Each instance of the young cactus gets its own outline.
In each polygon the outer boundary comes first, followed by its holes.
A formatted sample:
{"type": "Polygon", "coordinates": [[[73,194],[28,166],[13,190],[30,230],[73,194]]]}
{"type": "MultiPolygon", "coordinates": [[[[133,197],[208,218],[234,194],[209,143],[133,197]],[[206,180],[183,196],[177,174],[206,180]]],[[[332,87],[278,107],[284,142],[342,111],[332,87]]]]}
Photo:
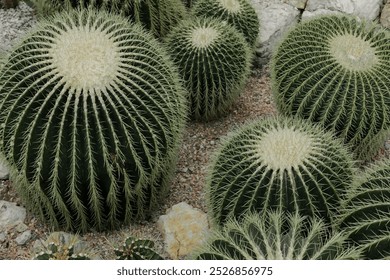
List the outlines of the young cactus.
{"type": "Polygon", "coordinates": [[[185,17],[186,12],[184,4],[181,0],[132,0],[128,1],[118,0],[104,0],[106,1],[96,0],[32,0],[32,1],[39,16],[46,16],[58,11],[68,10],[75,8],[87,8],[92,7],[98,9],[121,14],[129,18],[133,22],[139,23],[152,32],[157,37],[164,37],[172,27],[185,17]]]}
{"type": "Polygon", "coordinates": [[[42,22],[12,52],[0,75],[0,154],[10,164],[11,175],[25,204],[30,210],[55,228],[84,232],[91,228],[98,230],[116,228],[121,224],[149,217],[152,211],[159,206],[165,194],[174,166],[178,147],[186,120],[187,110],[184,92],[175,69],[164,50],[154,38],[140,26],[129,23],[125,18],[104,12],[84,9],[80,11],[69,11],[42,22]]]}
{"type": "Polygon", "coordinates": [[[321,124],[326,128],[334,131],[353,147],[357,159],[366,160],[372,157],[383,144],[389,132],[390,118],[389,120],[390,100],[388,94],[390,70],[390,32],[382,28],[378,24],[370,23],[352,17],[344,16],[327,15],[303,22],[290,31],[275,52],[273,57],[271,70],[274,93],[277,105],[282,114],[296,116],[321,124]]]}
{"type": "Polygon", "coordinates": [[[259,34],[259,30],[260,26],[258,16],[255,10],[250,3],[246,0],[197,0],[193,6],[191,10],[194,15],[199,16],[203,16],[215,18],[225,21],[234,26],[237,30],[243,34],[246,40],[251,47],[255,47],[259,34]]]}
{"type": "Polygon", "coordinates": [[[346,231],[354,246],[363,248],[363,256],[367,259],[390,259],[390,160],[384,160],[376,164],[366,171],[363,176],[356,181],[356,187],[352,190],[349,198],[344,206],[345,210],[341,217],[340,228],[346,231]]]}
{"type": "Polygon", "coordinates": [[[140,239],[132,237],[127,238],[122,246],[114,250],[118,260],[163,260],[163,258],[155,251],[154,246],[154,242],[150,240],[140,239]]]}
{"type": "Polygon", "coordinates": [[[44,245],[44,249],[40,252],[35,255],[34,260],[90,260],[91,258],[87,249],[82,248],[80,245],[80,241],[77,236],[73,235],[69,236],[65,236],[69,238],[66,238],[62,233],[58,233],[53,235],[45,242],[48,245],[44,245]]]}
{"type": "Polygon", "coordinates": [[[234,219],[229,220],[222,229],[215,230],[212,236],[204,247],[199,249],[193,258],[201,260],[334,260],[359,259],[360,255],[359,249],[355,248],[348,249],[345,247],[346,237],[341,233],[335,233],[330,235],[324,222],[317,218],[309,219],[303,217],[296,213],[290,215],[280,212],[268,211],[264,218],[257,213],[246,213],[240,222],[234,219]]]}
{"type": "Polygon", "coordinates": [[[233,27],[225,24],[219,20],[208,18],[196,18],[185,21],[183,21],[166,37],[166,46],[174,62],[178,67],[185,85],[190,94],[190,99],[191,115],[193,119],[202,120],[209,120],[218,117],[228,109],[236,99],[246,82],[249,74],[251,62],[251,52],[244,39],[233,27]]]}
{"type": "Polygon", "coordinates": [[[282,117],[259,120],[244,126],[225,138],[221,146],[214,155],[214,159],[208,171],[207,187],[209,212],[215,223],[221,225],[230,217],[240,218],[245,212],[250,211],[264,213],[269,209],[281,209],[286,212],[298,212],[303,216],[323,218],[325,222],[331,224],[355,172],[354,163],[352,156],[345,146],[329,132],[325,132],[322,128],[303,120],[282,117]]]}

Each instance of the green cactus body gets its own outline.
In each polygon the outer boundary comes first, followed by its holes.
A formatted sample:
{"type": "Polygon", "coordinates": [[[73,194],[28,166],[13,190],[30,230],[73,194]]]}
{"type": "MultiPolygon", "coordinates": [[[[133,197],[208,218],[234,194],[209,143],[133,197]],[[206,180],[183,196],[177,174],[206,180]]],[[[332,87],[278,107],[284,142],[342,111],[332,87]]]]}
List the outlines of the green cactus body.
{"type": "Polygon", "coordinates": [[[286,118],[272,118],[256,121],[245,126],[225,138],[221,146],[214,155],[214,159],[209,169],[207,182],[208,202],[209,212],[216,223],[221,225],[230,217],[238,218],[248,211],[263,213],[268,209],[282,209],[287,212],[293,212],[297,211],[303,216],[318,216],[331,224],[343,197],[352,180],[352,176],[355,171],[352,156],[342,143],[333,137],[330,132],[324,132],[322,128],[302,120],[286,118]]]}
{"type": "Polygon", "coordinates": [[[345,212],[341,217],[340,228],[349,233],[349,237],[353,244],[363,248],[363,256],[368,259],[390,259],[390,160],[384,160],[376,164],[363,174],[364,175],[356,181],[356,186],[351,192],[350,197],[345,204],[345,212]]]}
{"type": "Polygon", "coordinates": [[[229,220],[221,229],[215,229],[207,243],[194,254],[194,259],[207,260],[325,260],[358,259],[360,256],[360,250],[356,248],[345,248],[346,238],[342,233],[334,233],[330,237],[325,224],[319,219],[310,219],[304,218],[296,213],[292,215],[287,215],[281,212],[268,212],[265,218],[256,213],[247,213],[242,220],[238,221],[234,219],[229,220]],[[288,225],[286,230],[283,226],[288,225]]]}
{"type": "Polygon", "coordinates": [[[39,15],[44,16],[51,14],[57,11],[68,10],[74,8],[87,8],[91,6],[100,9],[121,14],[130,18],[131,21],[142,24],[146,28],[152,32],[156,37],[164,37],[172,27],[185,17],[186,11],[184,4],[181,0],[132,0],[128,1],[118,0],[32,0],[39,15]]]}
{"type": "Polygon", "coordinates": [[[209,120],[217,117],[226,111],[236,99],[245,84],[250,71],[251,53],[243,37],[232,27],[224,24],[218,20],[207,18],[197,18],[181,22],[166,38],[166,46],[174,62],[178,67],[185,85],[190,94],[190,98],[191,116],[195,119],[209,120]]]}
{"type": "Polygon", "coordinates": [[[260,26],[259,21],[257,14],[255,10],[247,0],[197,0],[193,6],[191,10],[194,15],[199,16],[203,16],[215,18],[225,21],[232,25],[239,31],[243,34],[246,40],[251,47],[255,47],[259,34],[259,30],[260,26]]]}
{"type": "Polygon", "coordinates": [[[284,114],[298,116],[321,124],[325,127],[334,131],[353,147],[357,159],[366,160],[373,156],[382,145],[389,132],[389,110],[390,100],[389,96],[390,80],[390,33],[373,23],[369,24],[351,17],[343,16],[323,16],[302,23],[290,31],[274,53],[271,72],[274,94],[279,110],[284,114]]]}
{"type": "Polygon", "coordinates": [[[177,150],[187,115],[185,96],[175,69],[159,43],[140,26],[130,24],[126,19],[102,11],[84,10],[61,14],[39,24],[36,28],[11,54],[0,75],[0,148],[2,156],[10,165],[13,180],[27,207],[54,226],[71,230],[85,231],[91,227],[99,230],[116,227],[123,222],[128,223],[134,219],[144,219],[161,203],[174,167],[177,150]]]}
{"type": "Polygon", "coordinates": [[[143,239],[139,239],[132,237],[126,239],[124,245],[119,248],[115,248],[115,255],[117,256],[117,260],[163,260],[163,258],[155,251],[154,246],[154,242],[150,240],[143,239]]]}

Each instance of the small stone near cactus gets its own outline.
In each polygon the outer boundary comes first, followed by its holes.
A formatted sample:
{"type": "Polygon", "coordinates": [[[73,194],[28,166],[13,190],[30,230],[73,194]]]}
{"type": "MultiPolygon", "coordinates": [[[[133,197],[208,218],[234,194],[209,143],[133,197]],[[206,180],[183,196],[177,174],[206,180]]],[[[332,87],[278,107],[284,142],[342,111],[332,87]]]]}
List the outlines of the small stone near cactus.
{"type": "Polygon", "coordinates": [[[232,104],[235,101],[246,82],[249,74],[251,62],[251,52],[244,39],[234,28],[216,19],[206,18],[196,18],[181,22],[166,38],[166,46],[174,62],[178,67],[185,85],[190,94],[190,100],[191,114],[192,118],[199,120],[209,120],[217,117],[224,113],[232,104]]]}
{"type": "Polygon", "coordinates": [[[117,260],[162,260],[163,258],[155,251],[154,246],[155,246],[153,241],[144,239],[140,239],[132,237],[128,237],[122,246],[114,249],[117,260]]]}
{"type": "Polygon", "coordinates": [[[358,178],[354,184],[355,186],[351,191],[348,199],[343,207],[344,211],[340,220],[340,228],[348,233],[349,238],[354,246],[363,248],[363,257],[367,259],[390,259],[390,160],[384,160],[374,164],[365,171],[362,176],[358,178]]]}
{"type": "Polygon", "coordinates": [[[232,219],[225,224],[222,229],[216,229],[206,245],[200,248],[193,258],[203,260],[326,260],[359,259],[360,255],[360,250],[355,248],[345,248],[346,238],[342,233],[335,233],[330,235],[324,222],[316,218],[310,219],[303,217],[296,213],[290,215],[285,213],[279,212],[268,211],[264,218],[257,213],[246,213],[240,221],[232,219]]]}
{"type": "Polygon", "coordinates": [[[267,209],[282,209],[287,212],[293,212],[297,211],[303,216],[313,217],[317,216],[322,218],[331,225],[335,215],[347,190],[350,186],[355,170],[352,155],[339,139],[334,139],[334,135],[318,126],[304,120],[283,117],[258,120],[244,126],[231,134],[224,139],[219,149],[215,152],[213,161],[208,170],[207,188],[209,213],[216,223],[221,225],[230,217],[238,218],[246,212],[251,211],[265,213],[267,209]]]}
{"type": "Polygon", "coordinates": [[[390,80],[390,32],[374,23],[370,23],[348,16],[326,15],[303,22],[289,32],[276,50],[272,59],[271,74],[274,93],[277,105],[281,113],[290,116],[296,116],[321,124],[326,128],[334,131],[342,138],[353,147],[357,159],[366,160],[372,157],[382,146],[389,133],[390,123],[390,100],[389,96],[390,80]]]}
{"type": "Polygon", "coordinates": [[[256,11],[248,1],[249,0],[197,0],[191,10],[194,15],[199,16],[203,16],[215,18],[225,21],[234,26],[237,30],[243,34],[246,40],[251,47],[255,47],[259,33],[259,27],[260,29],[259,20],[256,11]]]}

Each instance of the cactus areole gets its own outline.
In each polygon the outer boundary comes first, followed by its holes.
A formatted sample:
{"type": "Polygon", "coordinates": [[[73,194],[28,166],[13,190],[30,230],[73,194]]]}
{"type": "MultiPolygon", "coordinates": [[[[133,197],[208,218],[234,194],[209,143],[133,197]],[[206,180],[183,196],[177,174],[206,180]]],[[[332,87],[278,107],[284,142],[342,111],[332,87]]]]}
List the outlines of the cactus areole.
{"type": "Polygon", "coordinates": [[[41,22],[38,26],[11,54],[0,75],[0,140],[2,156],[10,165],[16,185],[26,205],[35,213],[55,227],[64,227],[70,230],[84,231],[92,227],[99,229],[113,228],[124,222],[146,218],[151,210],[159,203],[164,192],[174,160],[186,114],[185,98],[176,73],[158,42],[138,25],[130,25],[125,18],[91,10],[84,10],[60,14],[50,20],[41,22]]]}

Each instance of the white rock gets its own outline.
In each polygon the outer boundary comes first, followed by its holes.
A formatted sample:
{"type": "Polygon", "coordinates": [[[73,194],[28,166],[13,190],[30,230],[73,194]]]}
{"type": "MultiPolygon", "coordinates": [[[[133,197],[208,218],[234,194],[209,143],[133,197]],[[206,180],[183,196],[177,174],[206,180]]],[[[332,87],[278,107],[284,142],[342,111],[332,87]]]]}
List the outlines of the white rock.
{"type": "Polygon", "coordinates": [[[6,239],[6,234],[4,232],[0,232],[0,243],[3,243],[6,239]]]}
{"type": "Polygon", "coordinates": [[[175,205],[170,209],[167,210],[167,214],[160,216],[157,224],[164,237],[165,248],[167,252],[172,259],[178,259],[189,254],[205,242],[209,233],[209,227],[206,214],[201,211],[196,209],[184,202],[175,205]]]}
{"type": "Polygon", "coordinates": [[[385,27],[390,29],[390,2],[389,2],[385,4],[382,10],[381,16],[380,19],[380,23],[385,27]]]}
{"type": "Polygon", "coordinates": [[[24,245],[31,239],[32,235],[31,230],[28,230],[24,232],[19,235],[15,238],[16,243],[21,246],[24,245]]]}
{"type": "Polygon", "coordinates": [[[299,9],[304,9],[306,5],[308,0],[284,0],[283,2],[287,4],[289,4],[299,9]]]}
{"type": "Polygon", "coordinates": [[[9,171],[7,167],[5,166],[6,165],[0,162],[0,180],[7,180],[9,177],[9,171]]]}
{"type": "Polygon", "coordinates": [[[295,7],[277,0],[270,1],[256,0],[250,0],[258,15],[260,22],[260,28],[259,47],[256,51],[259,58],[259,64],[265,64],[269,59],[276,44],[278,43],[284,32],[296,24],[300,17],[300,11],[295,7]]]}
{"type": "Polygon", "coordinates": [[[312,12],[319,9],[324,9],[342,12],[344,13],[351,14],[370,20],[374,20],[379,17],[381,7],[383,3],[383,0],[308,0],[305,11],[310,11],[312,12]]]}
{"type": "Polygon", "coordinates": [[[328,14],[335,14],[342,15],[343,13],[339,11],[323,9],[317,9],[319,10],[311,11],[307,11],[305,10],[302,14],[302,20],[306,20],[311,18],[317,16],[328,14]]]}
{"type": "Polygon", "coordinates": [[[26,217],[26,212],[25,208],[18,206],[14,203],[13,203],[6,201],[1,200],[0,203],[0,230],[4,229],[8,229],[13,227],[21,223],[23,223],[26,217]]]}

